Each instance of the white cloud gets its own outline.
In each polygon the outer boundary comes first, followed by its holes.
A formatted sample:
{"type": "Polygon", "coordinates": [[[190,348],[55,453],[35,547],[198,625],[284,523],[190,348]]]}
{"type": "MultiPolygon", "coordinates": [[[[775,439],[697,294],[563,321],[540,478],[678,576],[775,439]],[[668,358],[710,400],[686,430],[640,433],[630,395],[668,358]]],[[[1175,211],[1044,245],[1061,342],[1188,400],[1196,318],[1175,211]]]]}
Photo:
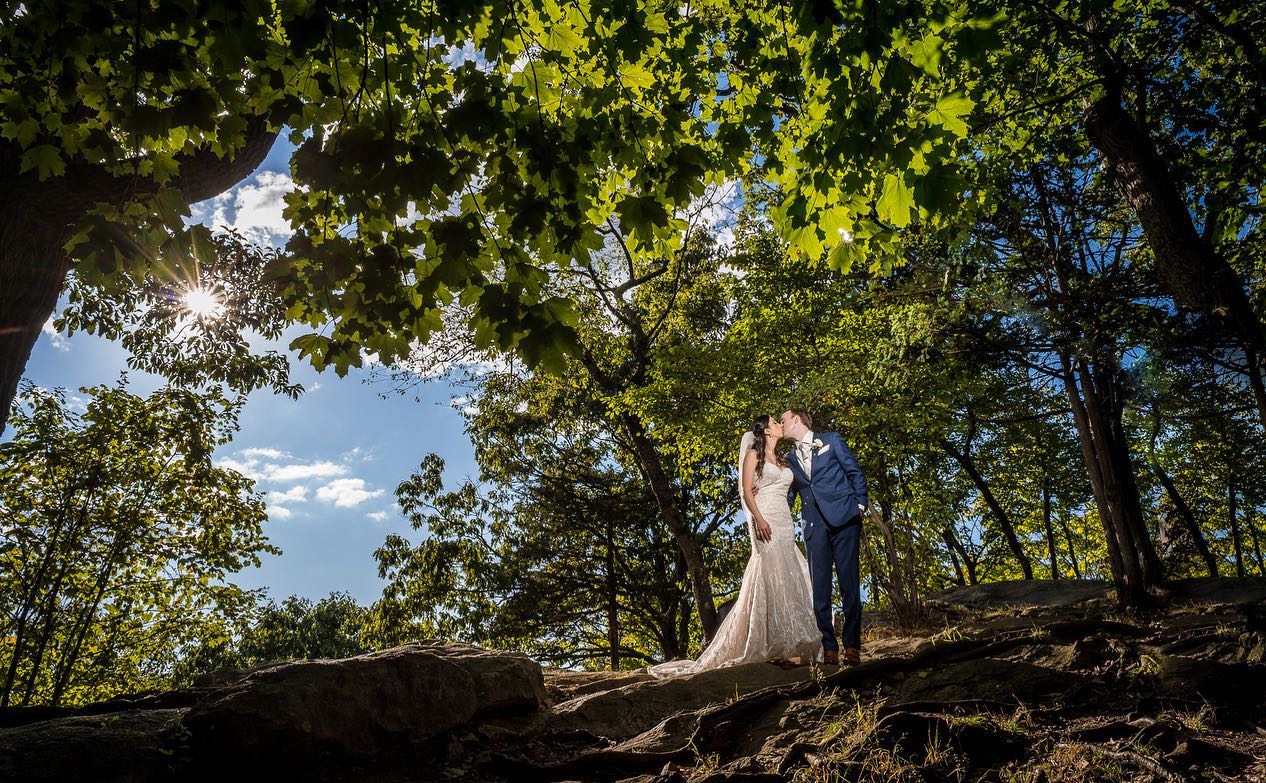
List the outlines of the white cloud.
{"type": "Polygon", "coordinates": [[[289,175],[283,172],[263,171],[224,194],[194,206],[191,212],[192,221],[207,224],[217,229],[235,229],[252,241],[262,244],[281,245],[294,231],[282,213],[285,206],[284,197],[296,187],[289,175]]]}
{"type": "Polygon", "coordinates": [[[282,465],[270,463],[264,467],[264,477],[268,480],[278,482],[287,482],[298,481],[313,478],[325,478],[343,475],[347,472],[346,466],[328,461],[317,461],[319,462],[282,465]]]}
{"type": "Polygon", "coordinates": [[[270,503],[281,504],[286,504],[300,502],[306,502],[308,489],[307,487],[301,485],[297,485],[285,491],[273,491],[268,493],[267,499],[270,503]]]}
{"type": "Polygon", "coordinates": [[[284,519],[288,519],[292,517],[294,512],[291,510],[282,506],[268,506],[266,510],[267,513],[270,518],[284,519]]]}
{"type": "Polygon", "coordinates": [[[367,513],[367,517],[375,521],[382,521],[386,519],[388,515],[386,511],[376,511],[368,514],[367,513]]]}
{"type": "Polygon", "coordinates": [[[465,416],[471,416],[478,415],[479,409],[477,402],[478,401],[467,395],[459,395],[451,398],[451,405],[465,416]]]}
{"type": "Polygon", "coordinates": [[[316,490],[316,496],[319,500],[330,502],[339,507],[354,507],[371,498],[377,497],[383,494],[383,490],[366,490],[364,479],[356,478],[345,478],[343,479],[336,479],[316,490]]]}
{"type": "Polygon", "coordinates": [[[262,480],[264,477],[258,468],[258,460],[254,459],[240,460],[229,458],[222,458],[215,461],[217,466],[223,468],[235,471],[247,477],[257,481],[262,480]]]}
{"type": "Polygon", "coordinates": [[[49,341],[53,348],[63,351],[69,350],[68,340],[57,331],[53,324],[54,319],[54,315],[50,315],[42,327],[42,332],[49,337],[49,341]]]}
{"type": "Polygon", "coordinates": [[[706,186],[703,194],[699,197],[687,208],[679,211],[677,216],[688,221],[693,231],[702,230],[712,234],[720,246],[729,249],[735,241],[734,229],[736,225],[738,213],[743,203],[743,193],[741,185],[737,180],[728,180],[722,184],[706,186]]]}
{"type": "Polygon", "coordinates": [[[450,46],[448,54],[443,58],[450,66],[455,68],[459,67],[467,62],[474,62],[478,64],[485,62],[482,51],[476,49],[473,41],[468,40],[459,45],[450,46]]]}
{"type": "Polygon", "coordinates": [[[274,452],[279,456],[291,456],[283,452],[265,448],[246,449],[239,453],[240,458],[230,457],[218,459],[215,463],[221,467],[234,470],[256,481],[268,481],[282,483],[290,483],[314,478],[323,479],[347,474],[347,466],[330,461],[302,462],[286,464],[275,462],[262,462],[261,457],[272,457],[274,452]]]}

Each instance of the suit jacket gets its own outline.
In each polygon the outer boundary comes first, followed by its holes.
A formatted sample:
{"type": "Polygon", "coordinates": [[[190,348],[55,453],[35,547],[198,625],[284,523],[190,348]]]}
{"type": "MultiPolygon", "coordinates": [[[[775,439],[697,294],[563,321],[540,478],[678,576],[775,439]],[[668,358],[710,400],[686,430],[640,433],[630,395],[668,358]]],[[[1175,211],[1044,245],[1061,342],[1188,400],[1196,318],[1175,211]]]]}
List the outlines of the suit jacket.
{"type": "Polygon", "coordinates": [[[802,503],[801,513],[804,521],[804,536],[807,543],[820,532],[825,532],[824,526],[837,527],[844,525],[859,515],[859,505],[869,506],[866,481],[854,456],[837,432],[814,433],[814,438],[823,442],[823,447],[812,456],[811,474],[807,476],[799,459],[798,449],[793,448],[787,459],[794,477],[788,496],[789,505],[793,504],[795,495],[799,493],[802,503]]]}

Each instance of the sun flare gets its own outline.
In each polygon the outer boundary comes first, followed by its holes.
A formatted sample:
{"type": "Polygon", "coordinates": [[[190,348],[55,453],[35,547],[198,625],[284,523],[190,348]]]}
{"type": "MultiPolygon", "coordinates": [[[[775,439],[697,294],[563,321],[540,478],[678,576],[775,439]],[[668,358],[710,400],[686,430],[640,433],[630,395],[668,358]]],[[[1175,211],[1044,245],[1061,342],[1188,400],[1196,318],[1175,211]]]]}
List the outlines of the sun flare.
{"type": "Polygon", "coordinates": [[[198,288],[187,291],[182,297],[182,303],[186,311],[192,316],[199,318],[214,318],[221,314],[225,305],[218,293],[210,290],[198,288]]]}

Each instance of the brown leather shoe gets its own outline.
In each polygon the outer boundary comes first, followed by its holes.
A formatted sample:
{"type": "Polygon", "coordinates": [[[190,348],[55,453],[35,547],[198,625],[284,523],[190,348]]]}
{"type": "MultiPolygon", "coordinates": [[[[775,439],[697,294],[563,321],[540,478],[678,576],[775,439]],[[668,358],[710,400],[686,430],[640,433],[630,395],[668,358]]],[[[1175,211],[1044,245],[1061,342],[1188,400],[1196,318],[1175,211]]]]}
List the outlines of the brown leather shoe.
{"type": "Polygon", "coordinates": [[[852,666],[860,664],[861,660],[860,650],[857,648],[845,648],[843,658],[843,664],[847,666],[852,666]]]}
{"type": "Polygon", "coordinates": [[[839,666],[839,653],[835,650],[826,650],[824,653],[824,657],[823,664],[830,666],[839,666]]]}

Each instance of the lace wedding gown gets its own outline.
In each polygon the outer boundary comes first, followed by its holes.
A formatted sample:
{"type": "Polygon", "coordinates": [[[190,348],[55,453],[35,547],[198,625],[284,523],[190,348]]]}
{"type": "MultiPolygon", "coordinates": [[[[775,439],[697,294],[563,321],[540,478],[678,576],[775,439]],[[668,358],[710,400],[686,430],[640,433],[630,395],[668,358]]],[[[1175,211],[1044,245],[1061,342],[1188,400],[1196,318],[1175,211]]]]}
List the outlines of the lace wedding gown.
{"type": "Polygon", "coordinates": [[[822,641],[812,609],[809,569],[804,556],[796,544],[794,527],[787,497],[793,475],[790,468],[766,463],[761,476],[756,479],[756,503],[772,532],[771,541],[761,542],[754,537],[754,520],[748,518],[748,529],[752,544],[752,552],[744,573],[738,597],[712,641],[697,660],[677,660],[650,667],[648,673],[660,679],[746,663],[796,658],[803,662],[821,659],[822,641]]]}

